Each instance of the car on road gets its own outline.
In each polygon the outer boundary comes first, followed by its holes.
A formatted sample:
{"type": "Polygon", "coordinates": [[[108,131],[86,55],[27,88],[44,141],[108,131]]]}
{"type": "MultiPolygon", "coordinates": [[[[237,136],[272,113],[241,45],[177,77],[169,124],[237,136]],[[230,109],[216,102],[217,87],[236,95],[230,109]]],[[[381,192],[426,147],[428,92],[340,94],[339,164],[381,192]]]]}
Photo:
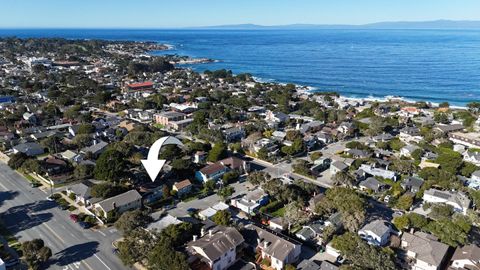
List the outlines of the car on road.
{"type": "Polygon", "coordinates": [[[35,188],[41,186],[41,183],[37,182],[31,182],[31,184],[30,184],[32,188],[35,188]]]}
{"type": "Polygon", "coordinates": [[[91,226],[91,224],[86,222],[81,221],[77,223],[80,225],[79,226],[83,229],[89,229],[91,226]]]}
{"type": "Polygon", "coordinates": [[[52,201],[50,202],[55,201],[54,197],[53,199],[52,196],[47,196],[46,199],[48,201],[52,201]]]}
{"type": "Polygon", "coordinates": [[[78,215],[74,214],[72,214],[69,216],[71,220],[75,222],[75,223],[78,222],[78,215]]]}

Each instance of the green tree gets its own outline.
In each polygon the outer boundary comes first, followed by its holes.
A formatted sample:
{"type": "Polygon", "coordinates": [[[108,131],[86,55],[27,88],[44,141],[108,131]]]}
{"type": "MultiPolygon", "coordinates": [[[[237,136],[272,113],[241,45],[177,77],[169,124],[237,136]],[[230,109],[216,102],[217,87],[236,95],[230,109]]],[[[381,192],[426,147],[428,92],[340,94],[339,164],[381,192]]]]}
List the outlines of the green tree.
{"type": "Polygon", "coordinates": [[[8,162],[8,164],[12,169],[16,169],[20,168],[23,164],[28,158],[29,157],[25,154],[20,152],[19,153],[13,154],[10,158],[8,162]]]}
{"type": "Polygon", "coordinates": [[[147,260],[148,262],[148,269],[153,270],[163,270],[167,269],[176,270],[186,270],[190,269],[189,265],[188,265],[186,256],[182,253],[174,250],[171,243],[166,239],[162,238],[154,247],[148,254],[147,260]]]}
{"type": "Polygon", "coordinates": [[[211,162],[214,162],[218,161],[227,157],[227,150],[226,145],[222,142],[217,142],[210,151],[208,155],[207,160],[211,162]]]}
{"type": "Polygon", "coordinates": [[[235,189],[231,186],[227,186],[218,190],[217,194],[224,200],[228,199],[235,191],[235,189]]]}
{"type": "Polygon", "coordinates": [[[409,210],[413,203],[413,196],[408,194],[403,194],[398,200],[396,204],[396,207],[403,210],[409,210]]]}
{"type": "Polygon", "coordinates": [[[92,177],[93,176],[94,166],[90,164],[81,164],[76,166],[73,173],[74,173],[74,175],[75,179],[82,180],[84,180],[92,177]]]}
{"type": "Polygon", "coordinates": [[[156,244],[156,237],[160,237],[157,234],[153,233],[153,235],[147,231],[139,228],[134,230],[130,232],[125,235],[123,240],[118,243],[118,255],[121,260],[125,265],[130,266],[147,258],[148,254],[155,248],[156,244]]]}
{"type": "Polygon", "coordinates": [[[44,245],[44,241],[41,239],[34,239],[34,240],[23,242],[21,246],[21,249],[23,253],[25,262],[26,262],[30,269],[40,269],[43,263],[47,262],[50,257],[52,256],[52,252],[50,248],[44,245]]]}
{"type": "Polygon", "coordinates": [[[22,165],[21,167],[25,172],[30,173],[35,173],[40,174],[42,171],[42,167],[40,161],[36,159],[27,159],[22,165]]]}
{"type": "Polygon", "coordinates": [[[332,245],[335,249],[339,250],[342,255],[356,267],[363,269],[386,269],[384,270],[396,269],[394,261],[391,255],[385,251],[368,244],[364,241],[356,234],[351,232],[348,232],[339,236],[335,236],[332,241],[332,245]]]}
{"type": "Polygon", "coordinates": [[[451,217],[442,219],[434,222],[430,222],[426,228],[429,231],[440,239],[444,243],[453,247],[457,247],[459,245],[463,245],[466,243],[468,234],[470,232],[471,226],[468,222],[465,217],[461,216],[455,216],[452,221],[451,217]]]}
{"type": "Polygon", "coordinates": [[[396,217],[393,219],[393,223],[398,230],[401,230],[409,228],[410,224],[410,221],[407,215],[404,215],[396,217]]]}
{"type": "Polygon", "coordinates": [[[449,149],[442,148],[439,152],[438,158],[436,159],[436,163],[440,164],[440,165],[442,169],[443,170],[447,171],[453,174],[456,174],[457,172],[461,167],[463,163],[463,159],[460,153],[457,152],[449,149]]]}
{"type": "Polygon", "coordinates": [[[97,160],[96,165],[94,171],[95,178],[99,180],[114,181],[118,181],[124,174],[126,164],[124,156],[119,152],[115,150],[107,150],[103,152],[97,160]]]}
{"type": "Polygon", "coordinates": [[[78,130],[77,134],[90,134],[94,132],[95,132],[95,128],[92,124],[86,123],[85,124],[81,124],[78,128],[78,130]]]}
{"type": "Polygon", "coordinates": [[[332,178],[334,185],[338,185],[336,186],[342,185],[352,187],[355,181],[354,177],[349,174],[348,172],[341,171],[337,173],[332,177],[332,178]]]}
{"type": "Polygon", "coordinates": [[[435,204],[431,207],[431,212],[429,213],[429,217],[436,219],[449,218],[453,215],[454,211],[452,206],[451,205],[435,204]]]}
{"type": "Polygon", "coordinates": [[[120,185],[114,185],[110,183],[101,183],[93,186],[92,185],[91,191],[91,195],[95,198],[102,198],[104,199],[109,198],[127,191],[129,189],[120,185]]]}
{"type": "Polygon", "coordinates": [[[228,226],[231,224],[231,215],[229,211],[227,210],[220,210],[219,212],[218,210],[212,218],[212,220],[215,224],[219,225],[228,226]]]}
{"type": "Polygon", "coordinates": [[[118,220],[114,224],[116,228],[124,233],[127,233],[137,228],[145,226],[151,222],[152,222],[152,218],[146,213],[142,211],[137,209],[138,210],[128,211],[123,213],[118,220]]]}

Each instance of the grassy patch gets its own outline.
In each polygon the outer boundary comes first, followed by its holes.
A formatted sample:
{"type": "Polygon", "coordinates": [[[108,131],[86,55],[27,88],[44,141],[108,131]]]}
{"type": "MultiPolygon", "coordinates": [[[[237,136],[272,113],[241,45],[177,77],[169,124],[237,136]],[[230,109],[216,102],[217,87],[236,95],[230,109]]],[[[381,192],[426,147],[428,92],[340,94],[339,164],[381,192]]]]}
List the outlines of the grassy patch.
{"type": "Polygon", "coordinates": [[[283,217],[285,213],[285,209],[286,208],[282,207],[280,208],[270,214],[273,216],[276,217],[283,217]]]}

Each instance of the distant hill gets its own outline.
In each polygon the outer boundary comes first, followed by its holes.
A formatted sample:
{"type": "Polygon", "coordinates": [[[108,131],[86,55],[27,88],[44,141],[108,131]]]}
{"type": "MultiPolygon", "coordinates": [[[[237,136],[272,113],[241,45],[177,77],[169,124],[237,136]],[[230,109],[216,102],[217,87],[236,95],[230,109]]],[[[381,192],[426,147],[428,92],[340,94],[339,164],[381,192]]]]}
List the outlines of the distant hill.
{"type": "Polygon", "coordinates": [[[408,21],[392,22],[382,22],[360,25],[344,25],[340,24],[332,25],[310,24],[300,24],[280,25],[268,26],[252,24],[224,25],[200,27],[194,27],[190,29],[211,29],[246,30],[258,30],[281,29],[334,29],[480,29],[480,21],[464,21],[442,20],[438,20],[434,21],[430,21],[412,22],[408,21]]]}

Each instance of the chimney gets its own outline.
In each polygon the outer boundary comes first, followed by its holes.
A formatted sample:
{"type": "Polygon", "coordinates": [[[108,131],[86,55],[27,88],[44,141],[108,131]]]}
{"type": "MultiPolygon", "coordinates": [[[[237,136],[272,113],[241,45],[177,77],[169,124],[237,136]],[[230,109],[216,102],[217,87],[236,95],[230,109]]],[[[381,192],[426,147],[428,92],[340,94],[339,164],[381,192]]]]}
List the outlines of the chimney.
{"type": "Polygon", "coordinates": [[[415,228],[411,228],[410,231],[411,234],[414,234],[415,232],[415,228]]]}
{"type": "Polygon", "coordinates": [[[197,241],[197,235],[193,235],[193,240],[194,242],[197,241]]]}
{"type": "Polygon", "coordinates": [[[201,229],[201,236],[202,238],[205,234],[205,229],[203,226],[201,229]]]}
{"type": "Polygon", "coordinates": [[[266,241],[264,241],[263,244],[263,248],[266,249],[267,248],[269,243],[266,241]]]}
{"type": "Polygon", "coordinates": [[[112,205],[113,209],[116,209],[116,203],[114,202],[112,202],[112,205]]]}
{"type": "Polygon", "coordinates": [[[213,235],[213,230],[209,230],[209,236],[212,237],[213,235]]]}

